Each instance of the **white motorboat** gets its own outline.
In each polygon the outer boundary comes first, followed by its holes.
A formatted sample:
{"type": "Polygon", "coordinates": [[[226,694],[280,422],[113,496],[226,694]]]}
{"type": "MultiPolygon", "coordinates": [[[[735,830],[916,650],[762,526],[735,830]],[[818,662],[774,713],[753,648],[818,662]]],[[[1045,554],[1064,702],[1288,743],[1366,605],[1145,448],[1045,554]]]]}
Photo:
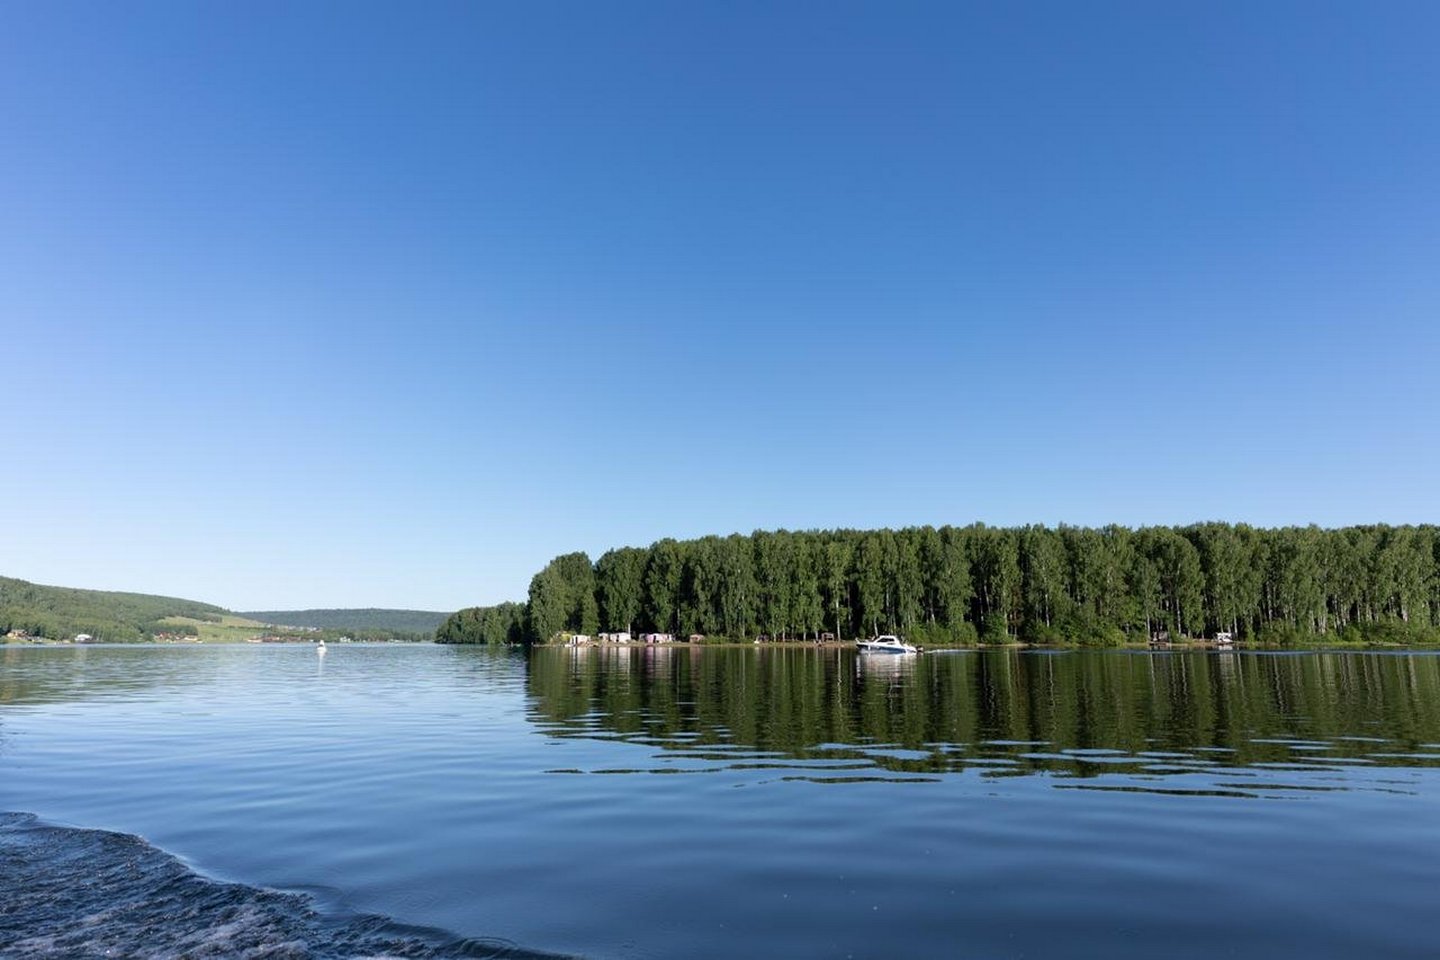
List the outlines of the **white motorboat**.
{"type": "Polygon", "coordinates": [[[908,654],[915,654],[919,652],[918,648],[905,642],[896,636],[892,635],[882,635],[868,640],[862,639],[856,641],[857,649],[863,653],[908,654]]]}

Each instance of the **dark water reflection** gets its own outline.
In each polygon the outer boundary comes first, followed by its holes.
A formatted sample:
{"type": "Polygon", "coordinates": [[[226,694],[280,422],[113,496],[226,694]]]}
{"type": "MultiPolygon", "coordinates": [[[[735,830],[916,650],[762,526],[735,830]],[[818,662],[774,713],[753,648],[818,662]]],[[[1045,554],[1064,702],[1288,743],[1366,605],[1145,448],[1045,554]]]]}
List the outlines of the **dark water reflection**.
{"type": "MultiPolygon", "coordinates": [[[[602,647],[534,652],[528,676],[536,723],[553,736],[611,739],[656,747],[657,774],[715,768],[779,770],[826,783],[880,776],[898,780],[968,772],[987,779],[1044,774],[1074,780],[1127,777],[1107,788],[1239,795],[1344,788],[1404,789],[1403,780],[1354,777],[1355,766],[1409,769],[1440,766],[1440,657],[1346,652],[1296,655],[1234,652],[1108,652],[994,651],[933,653],[917,657],[867,656],[837,648],[708,649],[602,647]],[[1286,774],[1306,774],[1304,784],[1283,783],[1286,774]],[[1344,770],[1350,774],[1340,783],[1323,777],[1344,770]]],[[[1055,784],[1099,788],[1104,784],[1055,784]]]]}

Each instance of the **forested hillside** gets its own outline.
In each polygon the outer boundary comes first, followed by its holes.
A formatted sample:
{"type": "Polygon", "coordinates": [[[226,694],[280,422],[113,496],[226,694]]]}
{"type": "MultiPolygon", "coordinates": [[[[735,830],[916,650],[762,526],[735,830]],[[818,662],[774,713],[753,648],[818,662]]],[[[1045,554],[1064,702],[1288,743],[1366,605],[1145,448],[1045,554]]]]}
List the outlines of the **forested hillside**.
{"type": "Polygon", "coordinates": [[[527,603],[460,610],[436,631],[441,642],[545,641],[561,632],[644,631],[743,639],[759,634],[798,639],[830,632],[845,638],[894,631],[926,642],[1073,642],[1112,645],[1166,631],[1177,637],[1212,636],[1223,629],[1242,639],[1289,643],[1317,639],[1363,642],[1437,642],[1440,634],[1440,537],[1433,525],[1258,529],[1242,524],[1204,523],[1181,527],[926,527],[876,531],[760,532],[611,550],[592,563],[583,552],[559,556],[532,578],[527,603]]]}
{"type": "Polygon", "coordinates": [[[128,642],[148,639],[152,633],[175,629],[160,622],[168,617],[188,617],[208,622],[218,622],[225,612],[221,607],[183,599],[131,593],[100,591],[39,585],[20,580],[0,577],[0,636],[15,629],[31,636],[53,639],[68,639],[83,633],[106,642],[128,642]]]}
{"type": "Polygon", "coordinates": [[[397,609],[362,608],[358,609],[317,609],[278,611],[259,611],[243,612],[238,615],[269,624],[339,630],[382,632],[388,631],[407,634],[431,634],[447,619],[447,613],[443,612],[397,609]]]}

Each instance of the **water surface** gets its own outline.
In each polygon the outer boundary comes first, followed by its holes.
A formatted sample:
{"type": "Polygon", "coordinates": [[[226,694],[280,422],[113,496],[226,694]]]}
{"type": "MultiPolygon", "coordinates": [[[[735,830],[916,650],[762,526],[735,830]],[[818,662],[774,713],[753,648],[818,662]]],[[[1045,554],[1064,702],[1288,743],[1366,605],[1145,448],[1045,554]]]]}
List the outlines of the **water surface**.
{"type": "MultiPolygon", "coordinates": [[[[280,890],[299,956],[538,951],[594,957],[1089,957],[1436,956],[1440,943],[1430,923],[1440,866],[1440,657],[1428,654],[1072,653],[972,652],[872,659],[839,649],[664,648],[512,651],[426,646],[336,646],[322,659],[309,647],[6,648],[0,655],[0,810],[33,812],[47,822],[143,836],[163,862],[247,896],[280,890]],[[303,930],[349,930],[352,942],[303,930]]],[[[44,833],[54,850],[25,861],[58,870],[67,843],[106,845],[95,834],[44,833]]],[[[47,829],[15,817],[0,826],[0,852],[47,829]]],[[[0,953],[21,935],[13,909],[0,923],[0,953]]]]}

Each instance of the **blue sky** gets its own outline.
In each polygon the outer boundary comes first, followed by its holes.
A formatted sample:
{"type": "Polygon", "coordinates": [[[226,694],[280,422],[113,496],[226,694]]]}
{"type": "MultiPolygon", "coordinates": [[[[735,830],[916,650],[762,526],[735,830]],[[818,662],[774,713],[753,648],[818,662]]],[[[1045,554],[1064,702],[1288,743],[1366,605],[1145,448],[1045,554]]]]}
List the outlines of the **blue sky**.
{"type": "Polygon", "coordinates": [[[444,609],[522,597],[530,575],[556,553],[752,529],[943,523],[1436,522],[1440,343],[1440,6],[1430,3],[512,3],[56,3],[0,7],[0,417],[2,574],[43,582],[190,596],[236,608],[377,605],[444,609]]]}

